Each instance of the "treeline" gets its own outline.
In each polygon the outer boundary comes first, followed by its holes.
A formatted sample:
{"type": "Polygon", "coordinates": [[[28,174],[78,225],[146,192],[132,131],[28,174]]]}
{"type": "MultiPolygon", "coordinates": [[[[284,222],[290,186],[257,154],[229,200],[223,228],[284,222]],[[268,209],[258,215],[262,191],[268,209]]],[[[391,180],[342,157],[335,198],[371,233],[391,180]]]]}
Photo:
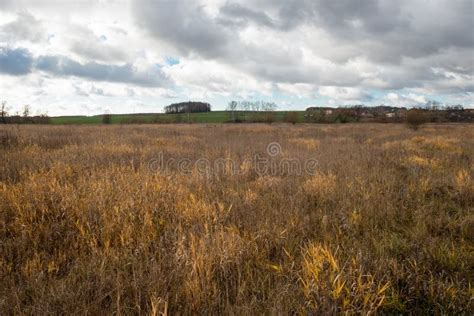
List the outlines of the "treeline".
{"type": "MultiPolygon", "coordinates": [[[[174,123],[237,123],[241,122],[258,123],[284,122],[289,123],[333,123],[370,122],[389,123],[408,123],[414,126],[431,122],[474,122],[474,109],[464,109],[462,105],[444,105],[438,102],[431,101],[422,106],[408,108],[383,105],[375,106],[355,105],[335,107],[310,107],[303,111],[274,111],[278,108],[274,102],[258,101],[230,101],[225,112],[214,112],[207,115],[189,115],[193,113],[211,112],[211,104],[202,102],[185,102],[173,104],[165,107],[166,114],[125,115],[129,118],[121,118],[108,112],[100,116],[99,120],[91,118],[95,123],[109,124],[114,123],[132,124],[155,123],[159,124],[174,123]]],[[[29,105],[25,105],[21,111],[17,111],[12,116],[5,101],[0,106],[0,124],[48,124],[56,122],[56,118],[51,119],[47,114],[31,115],[31,109],[29,105]]],[[[82,124],[84,120],[78,120],[77,123],[82,124]]]]}
{"type": "Polygon", "coordinates": [[[50,117],[46,114],[31,115],[31,109],[29,105],[25,105],[20,114],[20,112],[10,115],[8,106],[6,101],[2,101],[0,108],[0,124],[50,124],[50,117]]]}
{"type": "Polygon", "coordinates": [[[426,122],[474,122],[474,111],[470,109],[465,109],[460,105],[442,105],[441,103],[431,101],[426,104],[421,106],[415,106],[408,109],[404,107],[396,107],[384,105],[370,107],[363,105],[358,105],[344,106],[336,108],[322,107],[311,107],[306,109],[305,117],[305,121],[316,123],[337,123],[360,122],[406,122],[409,113],[416,111],[418,120],[426,122]]]}
{"type": "Polygon", "coordinates": [[[169,114],[188,113],[192,113],[209,112],[211,111],[211,107],[210,103],[189,101],[190,102],[184,102],[172,104],[164,107],[164,109],[165,113],[169,114]]]}

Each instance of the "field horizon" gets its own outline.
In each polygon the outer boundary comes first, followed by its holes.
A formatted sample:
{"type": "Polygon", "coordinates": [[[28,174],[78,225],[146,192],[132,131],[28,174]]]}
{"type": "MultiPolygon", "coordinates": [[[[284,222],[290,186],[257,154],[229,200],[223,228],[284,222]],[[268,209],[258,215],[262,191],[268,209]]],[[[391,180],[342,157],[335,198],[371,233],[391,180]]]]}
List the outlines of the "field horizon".
{"type": "MultiPolygon", "coordinates": [[[[139,113],[110,114],[112,124],[137,124],[156,123],[156,121],[162,119],[163,123],[174,124],[178,123],[177,118],[181,118],[182,123],[231,123],[232,121],[231,113],[228,111],[221,110],[223,111],[215,111],[199,113],[194,113],[166,114],[161,112],[139,113]]],[[[60,116],[50,116],[51,124],[102,124],[102,118],[104,114],[87,116],[82,115],[60,116]]],[[[271,112],[275,114],[274,122],[283,122],[283,118],[286,113],[293,112],[298,113],[297,122],[304,122],[304,117],[305,111],[294,111],[278,110],[278,111],[271,112]]],[[[245,117],[246,113],[248,117],[252,114],[262,114],[262,112],[252,111],[239,111],[245,117]]]]}

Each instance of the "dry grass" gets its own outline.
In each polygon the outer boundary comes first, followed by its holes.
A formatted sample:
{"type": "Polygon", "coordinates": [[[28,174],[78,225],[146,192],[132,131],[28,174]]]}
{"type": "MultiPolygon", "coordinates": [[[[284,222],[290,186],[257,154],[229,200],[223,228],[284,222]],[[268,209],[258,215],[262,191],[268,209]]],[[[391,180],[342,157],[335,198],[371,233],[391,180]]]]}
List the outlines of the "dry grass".
{"type": "Polygon", "coordinates": [[[474,252],[474,128],[470,125],[431,125],[416,132],[401,125],[204,125],[59,127],[43,126],[0,126],[0,314],[194,314],[387,313],[473,314],[474,252]],[[276,158],[318,159],[318,173],[295,175],[287,172],[265,175],[256,172],[248,158],[256,154],[263,155],[270,142],[279,142],[283,151],[276,158]],[[223,158],[237,162],[240,173],[230,174],[228,165],[205,176],[194,169],[184,174],[173,164],[166,170],[151,172],[148,163],[162,151],[165,158],[198,160],[223,158]]]}

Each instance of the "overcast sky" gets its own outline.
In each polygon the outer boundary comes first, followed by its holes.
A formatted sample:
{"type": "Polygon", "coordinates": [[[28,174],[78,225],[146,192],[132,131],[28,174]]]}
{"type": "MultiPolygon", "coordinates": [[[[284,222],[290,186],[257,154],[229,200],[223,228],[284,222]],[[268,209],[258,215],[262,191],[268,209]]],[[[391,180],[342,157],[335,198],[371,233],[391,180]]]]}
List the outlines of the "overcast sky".
{"type": "Polygon", "coordinates": [[[311,105],[368,104],[416,105],[431,100],[474,107],[474,0],[170,0],[94,0],[0,0],[0,100],[7,100],[13,112],[25,104],[30,104],[34,112],[47,112],[54,115],[145,112],[159,112],[166,104],[190,100],[208,101],[217,109],[224,109],[229,100],[273,100],[282,109],[303,109],[311,105]]]}

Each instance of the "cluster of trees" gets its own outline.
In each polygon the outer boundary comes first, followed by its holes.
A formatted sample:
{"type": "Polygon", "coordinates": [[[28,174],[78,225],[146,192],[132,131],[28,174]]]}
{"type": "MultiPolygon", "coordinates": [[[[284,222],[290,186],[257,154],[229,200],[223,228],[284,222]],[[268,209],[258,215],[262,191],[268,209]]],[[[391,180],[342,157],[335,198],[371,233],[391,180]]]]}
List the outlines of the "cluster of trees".
{"type": "Polygon", "coordinates": [[[12,115],[10,115],[8,106],[6,101],[2,101],[0,108],[0,123],[7,124],[46,124],[50,123],[50,117],[45,113],[32,116],[31,113],[31,107],[25,104],[21,112],[19,111],[12,115]]]}
{"type": "Polygon", "coordinates": [[[412,107],[409,111],[406,107],[397,107],[382,105],[370,107],[363,105],[352,105],[335,108],[321,107],[311,107],[306,110],[305,118],[307,122],[324,123],[330,123],[337,122],[341,123],[352,122],[406,122],[408,118],[408,112],[411,111],[410,116],[416,116],[416,121],[435,122],[474,122],[473,112],[464,109],[461,105],[444,105],[439,102],[433,101],[428,101],[425,105],[412,107]]]}
{"type": "Polygon", "coordinates": [[[414,107],[408,111],[406,115],[406,122],[408,126],[414,129],[418,129],[422,124],[430,122],[474,122],[474,111],[470,110],[465,110],[462,105],[443,105],[439,103],[433,102],[429,102],[425,105],[420,107],[414,107]]]}
{"type": "Polygon", "coordinates": [[[184,113],[189,113],[210,112],[211,110],[211,106],[209,103],[188,101],[190,102],[184,102],[172,104],[164,107],[164,109],[165,113],[169,114],[184,113]]]}

